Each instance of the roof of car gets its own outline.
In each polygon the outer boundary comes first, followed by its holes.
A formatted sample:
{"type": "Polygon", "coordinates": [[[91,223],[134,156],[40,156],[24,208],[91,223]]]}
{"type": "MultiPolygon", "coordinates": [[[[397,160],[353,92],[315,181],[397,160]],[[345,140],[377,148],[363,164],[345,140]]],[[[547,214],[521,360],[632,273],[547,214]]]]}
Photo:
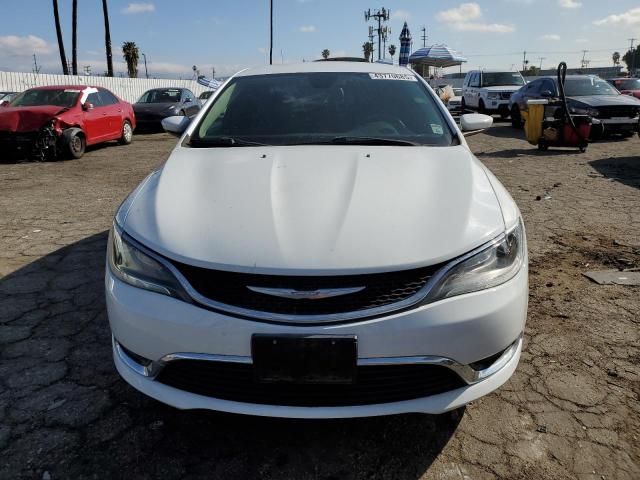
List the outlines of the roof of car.
{"type": "Polygon", "coordinates": [[[83,85],[49,85],[47,86],[43,86],[33,87],[33,89],[51,90],[56,89],[61,89],[76,90],[80,91],[85,89],[88,88],[104,88],[102,87],[83,85]]]}
{"type": "Polygon", "coordinates": [[[360,62],[331,61],[329,62],[307,62],[295,64],[284,64],[258,67],[248,68],[238,73],[237,76],[265,75],[272,74],[324,72],[373,73],[416,74],[412,71],[405,67],[401,67],[378,63],[360,62]]]}
{"type": "MultiPolygon", "coordinates": [[[[571,74],[566,76],[565,81],[568,80],[590,79],[595,78],[601,79],[598,75],[590,74],[571,74]]],[[[549,75],[550,76],[545,76],[539,77],[535,80],[544,79],[550,79],[554,81],[557,81],[557,76],[553,76],[549,75]]]]}

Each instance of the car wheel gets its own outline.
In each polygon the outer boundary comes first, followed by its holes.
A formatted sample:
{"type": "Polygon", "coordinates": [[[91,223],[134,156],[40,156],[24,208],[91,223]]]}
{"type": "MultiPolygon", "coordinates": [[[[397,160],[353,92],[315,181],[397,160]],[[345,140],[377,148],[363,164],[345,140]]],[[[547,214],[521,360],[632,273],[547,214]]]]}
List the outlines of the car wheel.
{"type": "Polygon", "coordinates": [[[82,157],[85,151],[86,147],[86,139],[84,133],[79,129],[72,129],[69,133],[65,135],[66,148],[66,152],[71,158],[78,159],[82,157]]]}
{"type": "Polygon", "coordinates": [[[519,107],[515,104],[512,108],[511,113],[511,124],[513,128],[517,128],[518,129],[522,128],[523,124],[521,115],[519,107]]]}
{"type": "Polygon", "coordinates": [[[482,114],[486,114],[486,109],[483,100],[480,100],[479,102],[478,109],[478,113],[482,114]]]}
{"type": "Polygon", "coordinates": [[[127,145],[131,143],[133,138],[133,129],[129,121],[125,120],[123,123],[122,130],[122,134],[119,140],[119,143],[123,145],[127,145]]]}
{"type": "Polygon", "coordinates": [[[464,97],[463,97],[461,101],[461,114],[464,114],[466,111],[466,103],[464,97]]]}

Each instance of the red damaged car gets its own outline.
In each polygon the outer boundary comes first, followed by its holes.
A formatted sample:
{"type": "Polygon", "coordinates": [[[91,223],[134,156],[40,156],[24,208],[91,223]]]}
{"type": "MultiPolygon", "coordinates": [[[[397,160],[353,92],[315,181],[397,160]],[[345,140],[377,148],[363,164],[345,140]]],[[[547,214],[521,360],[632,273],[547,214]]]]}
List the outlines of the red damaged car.
{"type": "Polygon", "coordinates": [[[16,97],[8,106],[0,107],[0,151],[3,157],[11,157],[21,159],[51,160],[61,158],[81,158],[87,146],[117,139],[122,144],[131,144],[135,122],[135,116],[131,105],[120,99],[108,90],[98,87],[72,85],[70,86],[50,86],[33,88],[25,91],[16,97]]]}

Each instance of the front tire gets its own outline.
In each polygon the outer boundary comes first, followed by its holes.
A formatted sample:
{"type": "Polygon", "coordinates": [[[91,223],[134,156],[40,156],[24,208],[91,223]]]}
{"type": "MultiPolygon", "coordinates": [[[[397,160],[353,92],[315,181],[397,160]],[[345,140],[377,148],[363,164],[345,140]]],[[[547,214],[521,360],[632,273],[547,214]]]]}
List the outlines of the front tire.
{"type": "Polygon", "coordinates": [[[73,129],[65,135],[65,146],[66,152],[70,158],[74,159],[78,159],[82,157],[85,151],[86,147],[86,139],[84,133],[79,129],[73,129]]]}
{"type": "Polygon", "coordinates": [[[464,97],[463,97],[461,101],[461,114],[465,114],[467,109],[466,104],[464,97]]]}
{"type": "Polygon", "coordinates": [[[133,129],[130,122],[126,119],[123,123],[121,134],[122,132],[122,134],[119,140],[119,143],[123,145],[127,145],[131,143],[133,138],[133,129]]]}
{"type": "Polygon", "coordinates": [[[485,105],[483,100],[480,100],[478,106],[478,113],[482,114],[486,114],[486,110],[485,105]]]}

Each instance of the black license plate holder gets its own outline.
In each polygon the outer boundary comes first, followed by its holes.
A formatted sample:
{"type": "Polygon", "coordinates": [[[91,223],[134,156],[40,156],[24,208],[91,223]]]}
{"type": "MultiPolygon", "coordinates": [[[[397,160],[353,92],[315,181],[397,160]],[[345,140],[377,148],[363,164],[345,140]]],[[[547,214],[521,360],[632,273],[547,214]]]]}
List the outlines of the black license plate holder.
{"type": "Polygon", "coordinates": [[[357,362],[357,337],[353,335],[287,335],[253,334],[252,339],[252,356],[256,381],[263,383],[327,384],[351,384],[355,381],[357,362]]]}

